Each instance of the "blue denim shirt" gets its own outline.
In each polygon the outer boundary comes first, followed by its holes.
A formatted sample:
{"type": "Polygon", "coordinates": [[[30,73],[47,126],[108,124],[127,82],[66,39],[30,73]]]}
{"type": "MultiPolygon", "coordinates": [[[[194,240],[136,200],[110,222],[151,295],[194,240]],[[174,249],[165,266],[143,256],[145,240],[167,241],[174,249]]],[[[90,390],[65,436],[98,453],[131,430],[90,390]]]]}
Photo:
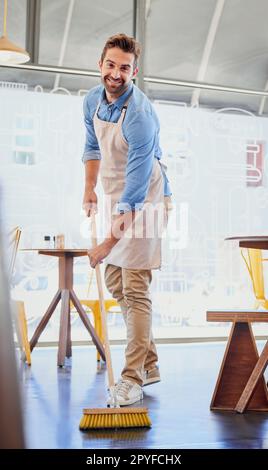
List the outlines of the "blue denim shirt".
{"type": "MultiPolygon", "coordinates": [[[[101,155],[97,138],[94,130],[93,119],[97,106],[100,100],[100,107],[98,112],[98,116],[101,120],[115,123],[118,122],[124,104],[130,96],[130,99],[125,117],[122,126],[123,137],[128,144],[128,154],[126,172],[126,181],[124,189],[117,207],[117,212],[125,212],[129,210],[140,209],[144,202],[148,189],[153,166],[154,157],[160,159],[162,153],[159,144],[159,132],[160,128],[158,118],[148,98],[131,82],[126,90],[114,103],[110,104],[107,102],[104,86],[100,85],[91,89],[84,99],[84,112],[86,131],[86,139],[84,152],[82,161],[101,159],[101,155]]],[[[168,181],[163,171],[164,181],[164,195],[168,196],[171,194],[168,181]]]]}

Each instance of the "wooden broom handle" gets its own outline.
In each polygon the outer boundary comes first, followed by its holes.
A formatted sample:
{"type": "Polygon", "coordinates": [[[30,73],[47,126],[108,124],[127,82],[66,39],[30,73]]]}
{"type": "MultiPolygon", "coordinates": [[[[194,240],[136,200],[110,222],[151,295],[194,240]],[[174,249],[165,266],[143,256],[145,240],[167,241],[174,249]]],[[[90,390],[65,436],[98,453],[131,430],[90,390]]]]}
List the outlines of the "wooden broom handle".
{"type": "MultiPolygon", "coordinates": [[[[103,290],[100,265],[99,262],[95,267],[96,276],[98,292],[100,305],[101,316],[102,328],[104,339],[104,345],[106,361],[108,376],[108,381],[109,387],[113,387],[115,385],[114,381],[114,377],[112,365],[111,355],[109,341],[107,327],[107,321],[103,290]]],[[[91,220],[92,220],[91,224],[92,230],[92,246],[94,249],[97,245],[97,236],[96,223],[95,212],[91,210],[91,220]]]]}

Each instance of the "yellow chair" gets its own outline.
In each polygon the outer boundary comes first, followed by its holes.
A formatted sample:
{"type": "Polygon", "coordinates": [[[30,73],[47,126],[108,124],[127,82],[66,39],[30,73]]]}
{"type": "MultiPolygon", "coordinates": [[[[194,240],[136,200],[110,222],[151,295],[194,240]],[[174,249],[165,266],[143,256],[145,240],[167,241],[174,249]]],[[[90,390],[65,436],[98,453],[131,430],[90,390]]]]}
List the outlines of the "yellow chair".
{"type": "MultiPolygon", "coordinates": [[[[102,343],[104,342],[104,338],[102,328],[100,305],[100,304],[99,300],[79,299],[81,303],[82,304],[83,304],[91,310],[93,315],[94,321],[94,328],[102,343]]],[[[118,306],[118,304],[115,299],[106,299],[104,301],[106,313],[113,307],[118,306]]],[[[97,361],[101,360],[100,359],[100,356],[97,350],[97,361]]]]}
{"type": "Polygon", "coordinates": [[[28,338],[28,331],[24,303],[23,301],[15,301],[15,325],[18,341],[21,351],[21,359],[26,362],[30,367],[31,363],[31,353],[30,344],[28,338]]]}
{"type": "MultiPolygon", "coordinates": [[[[89,299],[91,285],[92,285],[94,270],[92,269],[90,273],[89,284],[88,283],[87,295],[86,293],[87,299],[79,299],[80,303],[84,305],[91,310],[93,316],[94,322],[94,328],[102,343],[104,342],[104,338],[102,328],[101,315],[100,304],[99,299],[89,299]]],[[[120,307],[115,299],[104,299],[105,309],[107,313],[113,307],[118,307],[120,313],[120,307]]],[[[97,350],[97,361],[100,361],[100,355],[97,350]]],[[[74,307],[71,301],[71,308],[75,308],[74,307]]]]}
{"type": "MultiPolygon", "coordinates": [[[[268,310],[268,300],[265,296],[265,289],[263,267],[263,262],[268,261],[268,259],[262,257],[262,249],[257,249],[247,248],[247,254],[248,260],[241,249],[241,253],[247,267],[252,283],[253,290],[255,298],[255,308],[257,309],[261,307],[268,310]]],[[[267,382],[267,388],[268,386],[268,380],[267,382]]]]}
{"type": "MultiPolygon", "coordinates": [[[[17,301],[13,301],[14,311],[14,320],[16,333],[19,346],[22,354],[21,355],[22,360],[26,361],[31,366],[31,353],[30,346],[28,338],[28,333],[24,302],[15,300],[17,301]]],[[[10,256],[10,261],[8,270],[9,276],[9,281],[11,281],[12,276],[14,269],[21,233],[21,229],[18,227],[16,227],[10,231],[8,235],[9,242],[8,247],[11,251],[10,256]]]]}
{"type": "Polygon", "coordinates": [[[8,246],[9,250],[11,250],[10,256],[10,260],[8,269],[9,277],[9,281],[10,281],[13,274],[16,257],[21,234],[21,228],[17,226],[8,233],[8,246]]]}
{"type": "Polygon", "coordinates": [[[259,249],[255,249],[249,248],[245,251],[247,251],[247,258],[242,249],[241,252],[242,256],[246,264],[252,283],[253,290],[255,298],[255,309],[262,307],[268,311],[268,299],[266,299],[265,294],[264,276],[263,269],[263,262],[268,260],[267,258],[262,258],[262,251],[259,249]]]}

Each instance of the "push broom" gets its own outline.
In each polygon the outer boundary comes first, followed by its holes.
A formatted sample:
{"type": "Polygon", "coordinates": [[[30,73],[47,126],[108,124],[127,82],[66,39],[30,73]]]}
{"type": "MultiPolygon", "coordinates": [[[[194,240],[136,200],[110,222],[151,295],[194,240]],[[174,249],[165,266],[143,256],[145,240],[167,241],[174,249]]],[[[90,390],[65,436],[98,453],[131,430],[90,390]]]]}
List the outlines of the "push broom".
{"type": "MultiPolygon", "coordinates": [[[[110,393],[113,399],[112,401],[113,405],[109,408],[87,408],[83,410],[83,415],[79,426],[81,430],[121,428],[151,427],[151,422],[149,417],[147,408],[136,408],[132,407],[124,408],[120,408],[117,401],[112,363],[107,328],[106,314],[103,289],[101,275],[100,265],[98,263],[95,268],[101,315],[102,326],[107,369],[108,375],[108,381],[110,393]]],[[[95,214],[92,210],[91,219],[92,217],[92,248],[96,247],[97,243],[97,236],[95,214]]]]}

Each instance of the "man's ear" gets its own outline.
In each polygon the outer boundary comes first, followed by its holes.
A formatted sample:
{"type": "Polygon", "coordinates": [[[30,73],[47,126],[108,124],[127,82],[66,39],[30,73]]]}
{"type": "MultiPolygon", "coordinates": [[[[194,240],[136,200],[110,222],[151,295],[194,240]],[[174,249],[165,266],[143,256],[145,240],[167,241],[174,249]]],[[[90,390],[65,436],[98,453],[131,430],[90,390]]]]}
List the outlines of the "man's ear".
{"type": "Polygon", "coordinates": [[[137,75],[139,70],[138,67],[136,67],[133,72],[132,78],[136,77],[136,75],[137,75]]]}
{"type": "Polygon", "coordinates": [[[101,69],[103,64],[101,60],[99,60],[98,64],[99,66],[100,71],[101,69]]]}

